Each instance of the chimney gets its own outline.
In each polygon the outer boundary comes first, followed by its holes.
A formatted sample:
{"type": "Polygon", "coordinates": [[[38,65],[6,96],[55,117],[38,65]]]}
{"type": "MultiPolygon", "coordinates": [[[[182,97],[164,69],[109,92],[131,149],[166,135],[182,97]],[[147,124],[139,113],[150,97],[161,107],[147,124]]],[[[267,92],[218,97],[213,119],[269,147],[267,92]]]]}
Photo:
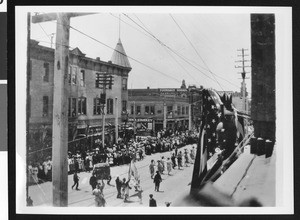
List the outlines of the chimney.
{"type": "Polygon", "coordinates": [[[96,61],[100,61],[100,57],[96,57],[96,61]]]}
{"type": "Polygon", "coordinates": [[[150,88],[148,85],[147,89],[149,90],[150,88]]]}

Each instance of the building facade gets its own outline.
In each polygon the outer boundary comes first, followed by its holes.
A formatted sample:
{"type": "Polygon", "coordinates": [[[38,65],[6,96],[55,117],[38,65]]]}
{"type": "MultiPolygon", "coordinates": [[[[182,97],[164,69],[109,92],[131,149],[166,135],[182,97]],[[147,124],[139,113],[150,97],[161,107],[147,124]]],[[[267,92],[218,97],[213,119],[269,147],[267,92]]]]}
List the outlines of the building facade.
{"type": "MultiPolygon", "coordinates": [[[[106,104],[104,109],[106,126],[107,128],[115,126],[116,117],[119,125],[122,121],[124,116],[121,112],[127,109],[128,96],[127,83],[129,74],[131,67],[121,42],[120,39],[112,55],[111,61],[105,62],[99,58],[93,59],[88,57],[78,48],[69,51],[69,62],[68,85],[66,86],[69,96],[68,100],[69,132],[69,141],[74,140],[79,134],[92,135],[102,132],[102,115],[100,94],[103,92],[96,81],[98,74],[103,75],[112,76],[112,85],[106,88],[106,104]]],[[[29,133],[31,137],[32,143],[29,143],[29,148],[38,145],[43,145],[39,147],[51,147],[52,131],[53,105],[54,77],[54,49],[39,45],[37,41],[32,40],[30,47],[30,74],[29,79],[30,83],[29,108],[29,133]]]]}
{"type": "Polygon", "coordinates": [[[145,89],[130,89],[128,93],[128,99],[129,103],[128,108],[128,121],[136,130],[137,135],[153,135],[157,132],[164,129],[180,130],[184,130],[189,128],[189,123],[191,120],[191,110],[190,103],[188,95],[188,90],[179,88],[168,88],[152,89],[149,88],[145,89]]]}

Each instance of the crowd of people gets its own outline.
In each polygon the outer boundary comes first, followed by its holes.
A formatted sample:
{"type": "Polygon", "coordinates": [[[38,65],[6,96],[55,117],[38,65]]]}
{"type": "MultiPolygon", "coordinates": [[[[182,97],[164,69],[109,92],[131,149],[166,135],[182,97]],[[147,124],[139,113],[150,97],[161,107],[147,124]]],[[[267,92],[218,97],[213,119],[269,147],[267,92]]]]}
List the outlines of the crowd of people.
{"type": "MultiPolygon", "coordinates": [[[[90,172],[93,168],[94,164],[103,162],[107,162],[111,166],[119,166],[125,164],[129,164],[132,159],[143,160],[146,155],[150,155],[157,152],[163,152],[175,150],[177,155],[177,149],[188,144],[192,144],[196,142],[197,138],[196,132],[187,131],[181,132],[163,131],[159,131],[156,137],[139,137],[129,140],[126,144],[123,140],[119,140],[118,143],[103,148],[100,146],[96,146],[95,149],[84,151],[68,152],[68,173],[71,174],[83,172],[90,172]]],[[[29,167],[29,173],[32,178],[28,181],[34,184],[52,180],[52,161],[50,156],[43,162],[30,163],[29,167]]]]}

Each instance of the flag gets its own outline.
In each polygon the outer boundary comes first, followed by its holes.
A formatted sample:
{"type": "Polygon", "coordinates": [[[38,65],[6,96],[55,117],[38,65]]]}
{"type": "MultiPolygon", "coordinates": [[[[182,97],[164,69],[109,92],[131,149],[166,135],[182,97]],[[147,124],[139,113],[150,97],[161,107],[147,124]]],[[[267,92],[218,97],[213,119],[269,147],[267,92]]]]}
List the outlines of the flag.
{"type": "Polygon", "coordinates": [[[128,179],[131,179],[131,177],[135,177],[134,178],[136,182],[139,182],[140,177],[138,173],[138,171],[133,160],[131,160],[131,162],[129,166],[128,179]]]}
{"type": "MultiPolygon", "coordinates": [[[[191,186],[192,190],[199,187],[208,171],[207,162],[211,156],[215,153],[215,149],[218,144],[217,132],[217,128],[222,119],[224,115],[223,104],[217,92],[213,90],[203,89],[202,92],[203,105],[202,120],[200,128],[199,142],[198,144],[195,162],[194,165],[193,176],[191,186]]],[[[222,139],[222,140],[226,142],[226,139],[222,139]]]]}

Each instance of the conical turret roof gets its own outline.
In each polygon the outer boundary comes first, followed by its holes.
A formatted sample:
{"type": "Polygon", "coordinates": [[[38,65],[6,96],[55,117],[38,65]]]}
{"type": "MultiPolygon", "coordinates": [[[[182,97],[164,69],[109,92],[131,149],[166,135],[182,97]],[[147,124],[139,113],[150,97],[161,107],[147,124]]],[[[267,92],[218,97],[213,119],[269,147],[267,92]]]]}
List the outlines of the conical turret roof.
{"type": "Polygon", "coordinates": [[[117,65],[129,68],[131,68],[129,61],[122,44],[120,38],[116,46],[112,56],[111,61],[112,63],[117,65]]]}

